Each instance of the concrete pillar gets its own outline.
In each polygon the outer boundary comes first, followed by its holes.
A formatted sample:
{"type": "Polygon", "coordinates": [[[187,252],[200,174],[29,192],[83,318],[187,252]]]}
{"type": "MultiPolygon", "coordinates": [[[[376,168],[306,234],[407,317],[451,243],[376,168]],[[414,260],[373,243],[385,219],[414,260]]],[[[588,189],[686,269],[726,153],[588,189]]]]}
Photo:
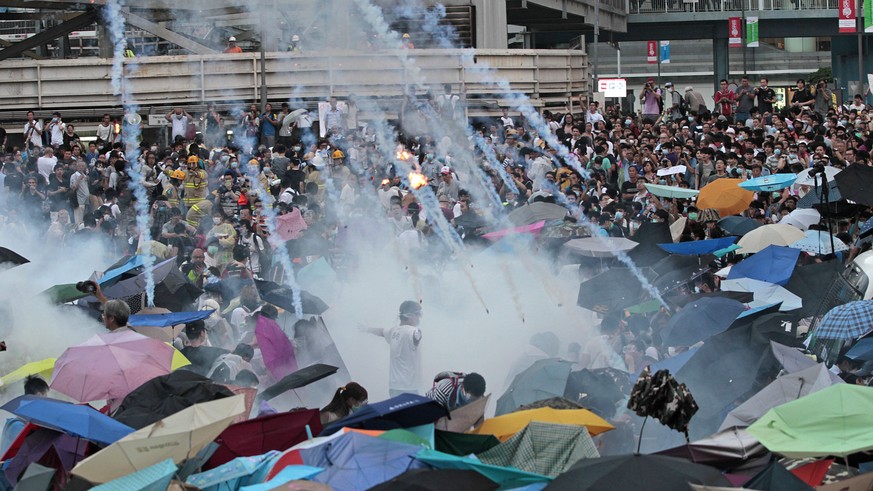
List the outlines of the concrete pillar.
{"type": "Polygon", "coordinates": [[[720,89],[719,84],[719,80],[729,78],[729,46],[727,38],[713,38],[713,69],[714,75],[713,84],[714,92],[716,92],[720,89]]]}
{"type": "Polygon", "coordinates": [[[108,29],[98,22],[97,29],[98,49],[99,57],[104,58],[112,58],[114,54],[114,46],[108,29]]]}
{"type": "Polygon", "coordinates": [[[475,47],[481,49],[507,49],[508,26],[507,21],[506,2],[490,0],[476,0],[473,2],[475,10],[475,22],[476,32],[475,47]]]}

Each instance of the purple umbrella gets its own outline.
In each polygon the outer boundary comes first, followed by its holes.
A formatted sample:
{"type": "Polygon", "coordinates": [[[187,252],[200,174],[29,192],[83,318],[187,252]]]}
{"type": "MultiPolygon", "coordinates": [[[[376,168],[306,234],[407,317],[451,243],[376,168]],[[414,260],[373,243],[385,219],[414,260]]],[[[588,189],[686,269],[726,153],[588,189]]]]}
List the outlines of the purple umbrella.
{"type": "Polygon", "coordinates": [[[278,381],[297,370],[297,364],[292,343],[275,321],[264,316],[259,316],[256,325],[255,332],[258,344],[261,351],[264,363],[271,375],[278,381]]]}
{"type": "Polygon", "coordinates": [[[87,441],[56,431],[42,428],[38,428],[26,436],[23,443],[18,451],[10,461],[5,471],[6,476],[10,483],[15,485],[23,472],[31,463],[40,462],[49,467],[57,467],[66,475],[74,466],[76,462],[84,457],[88,443],[87,441]]]}

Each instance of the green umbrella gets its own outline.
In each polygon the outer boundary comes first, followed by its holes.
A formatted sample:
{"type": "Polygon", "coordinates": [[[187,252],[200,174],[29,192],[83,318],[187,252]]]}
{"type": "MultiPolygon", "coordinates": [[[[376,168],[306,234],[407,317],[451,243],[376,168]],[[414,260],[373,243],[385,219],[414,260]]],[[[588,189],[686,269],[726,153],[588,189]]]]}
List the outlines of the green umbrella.
{"type": "Polygon", "coordinates": [[[586,428],[582,426],[554,424],[532,421],[526,428],[506,441],[484,452],[477,455],[482,462],[503,467],[513,467],[529,472],[554,477],[566,471],[580,459],[589,458],[596,458],[600,456],[586,428]]]}
{"type": "Polygon", "coordinates": [[[414,458],[437,469],[474,470],[502,486],[505,490],[526,485],[551,481],[550,477],[523,471],[512,467],[504,467],[486,464],[474,458],[456,456],[429,449],[423,449],[416,454],[414,458]]]}
{"type": "Polygon", "coordinates": [[[645,183],[645,188],[649,193],[659,197],[668,198],[678,198],[682,199],[691,198],[696,196],[701,192],[697,190],[672,186],[660,185],[645,183]]]}
{"type": "Polygon", "coordinates": [[[48,296],[50,300],[56,303],[65,303],[74,301],[88,296],[89,295],[78,290],[75,283],[69,284],[60,284],[53,286],[42,292],[44,295],[48,296]]]}
{"type": "Polygon", "coordinates": [[[854,453],[873,449],[873,414],[870,410],[873,405],[873,388],[848,384],[838,384],[773,408],[748,428],[748,432],[760,441],[768,450],[791,458],[820,457],[832,455],[844,457],[854,453]]]}

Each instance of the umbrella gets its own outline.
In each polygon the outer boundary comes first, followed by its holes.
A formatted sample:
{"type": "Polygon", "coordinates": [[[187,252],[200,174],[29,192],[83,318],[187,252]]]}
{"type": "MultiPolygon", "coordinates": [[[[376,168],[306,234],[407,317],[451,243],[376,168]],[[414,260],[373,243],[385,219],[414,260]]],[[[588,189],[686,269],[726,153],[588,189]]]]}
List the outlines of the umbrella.
{"type": "Polygon", "coordinates": [[[873,402],[873,388],[849,384],[837,384],[773,408],[749,427],[748,431],[772,452],[793,458],[836,456],[846,456],[854,453],[873,449],[873,435],[870,431],[873,418],[869,408],[873,402]],[[816,415],[811,419],[810,414],[816,415]]]}
{"type": "Polygon", "coordinates": [[[596,435],[614,429],[612,425],[591,411],[584,409],[564,409],[538,408],[518,411],[488,419],[471,433],[482,435],[493,435],[503,442],[523,429],[532,421],[569,425],[585,426],[591,435],[596,435]]]}
{"type": "Polygon", "coordinates": [[[674,254],[698,256],[712,253],[730,246],[736,242],[736,237],[730,236],[716,239],[671,243],[658,244],[658,246],[667,252],[674,254]]]}
{"type": "MultiPolygon", "coordinates": [[[[146,276],[145,271],[131,278],[125,279],[102,291],[107,298],[122,298],[132,296],[144,292],[146,288],[146,276]]],[[[176,258],[174,257],[163,261],[154,265],[152,269],[152,275],[156,285],[162,283],[168,276],[173,269],[179,270],[176,266],[176,258]]]]}
{"type": "Polygon", "coordinates": [[[308,228],[308,226],[302,216],[298,208],[294,207],[290,212],[281,215],[276,218],[277,234],[282,241],[286,241],[296,239],[300,236],[300,233],[308,228]]]}
{"type": "Polygon", "coordinates": [[[517,227],[499,230],[484,234],[483,237],[495,241],[507,236],[511,236],[524,233],[537,235],[542,230],[546,223],[545,219],[533,224],[517,227]]]}
{"type": "Polygon", "coordinates": [[[245,411],[245,402],[242,394],[227,398],[194,405],[133,433],[92,455],[78,464],[73,470],[73,474],[94,483],[103,483],[145,468],[168,458],[178,463],[195,456],[204,447],[213,440],[239,415],[245,411]]]}
{"type": "Polygon", "coordinates": [[[820,315],[819,311],[828,294],[842,270],[842,265],[836,261],[826,261],[821,263],[815,263],[795,268],[792,276],[785,288],[802,299],[803,307],[798,313],[801,318],[815,315],[820,315]]]}
{"type": "Polygon", "coordinates": [[[51,485],[57,470],[53,468],[44,466],[34,462],[29,465],[22,476],[18,481],[13,491],[47,491],[51,489],[51,485]]]}
{"type": "Polygon", "coordinates": [[[849,250],[849,247],[840,239],[831,235],[828,231],[814,230],[809,230],[805,232],[805,237],[789,244],[789,248],[797,249],[812,255],[825,255],[832,254],[836,251],[839,252],[849,250]]]}
{"type": "Polygon", "coordinates": [[[572,239],[564,244],[564,248],[569,252],[589,257],[614,257],[623,253],[626,253],[638,245],[638,243],[622,237],[608,237],[599,236],[595,237],[591,237],[572,239]]]}
{"type": "MultiPolygon", "coordinates": [[[[666,370],[672,373],[677,373],[697,352],[701,348],[695,347],[681,352],[673,356],[662,359],[649,365],[648,366],[653,373],[655,373],[661,370],[666,370]]],[[[638,378],[644,367],[633,374],[629,374],[629,380],[635,382],[638,378]]]]}
{"type": "Polygon", "coordinates": [[[731,235],[742,236],[762,226],[760,222],[751,218],[738,216],[728,216],[718,221],[717,224],[720,228],[731,235]]]}
{"type": "Polygon", "coordinates": [[[763,176],[746,180],[738,184],[741,188],[752,191],[769,191],[767,192],[777,191],[793,185],[797,179],[797,175],[789,173],[779,173],[767,176],[763,176]]]}
{"type": "Polygon", "coordinates": [[[690,256],[668,255],[650,267],[657,277],[662,277],[679,272],[678,276],[685,277],[689,277],[702,269],[707,269],[710,263],[715,259],[714,256],[690,256]]]}
{"type": "Polygon", "coordinates": [[[688,434],[688,423],[699,408],[685,385],[677,382],[670,373],[665,370],[661,370],[652,374],[650,367],[644,367],[632,390],[626,408],[633,410],[637,415],[656,419],[669,428],[688,434]]]}
{"type": "Polygon", "coordinates": [[[653,195],[664,198],[671,198],[686,199],[698,196],[699,190],[684,188],[679,187],[646,183],[645,186],[646,191],[653,195]]]}
{"type": "Polygon", "coordinates": [[[712,208],[718,210],[720,216],[728,216],[736,214],[746,210],[754,198],[754,193],[738,186],[744,181],[740,179],[734,179],[727,178],[714,181],[704,186],[697,198],[697,206],[699,209],[712,208]]]}
{"type": "MultiPolygon", "coordinates": [[[[565,398],[582,403],[589,409],[604,417],[612,417],[616,411],[617,405],[626,395],[626,391],[616,381],[609,369],[585,369],[571,372],[568,377],[564,394],[565,398]]],[[[627,373],[616,370],[618,377],[623,378],[625,383],[628,379],[627,373]]]]}
{"type": "Polygon", "coordinates": [[[563,219],[568,213],[568,209],[556,204],[539,201],[515,209],[507,215],[508,220],[517,226],[529,225],[543,220],[547,221],[563,219]]]}
{"type": "MultiPolygon", "coordinates": [[[[254,280],[261,298],[265,301],[290,312],[295,312],[293,296],[293,290],[288,287],[279,285],[270,281],[254,280]]],[[[303,290],[298,290],[300,295],[302,313],[308,315],[320,315],[330,308],[322,299],[303,290]]]]}
{"type": "Polygon", "coordinates": [[[522,405],[548,398],[563,396],[572,364],[567,361],[555,358],[538,360],[529,367],[514,377],[506,392],[497,400],[496,415],[498,416],[512,412],[522,405]]]}
{"type": "MultiPolygon", "coordinates": [[[[578,306],[601,313],[613,312],[626,308],[639,302],[644,291],[641,281],[629,268],[612,268],[586,281],[580,285],[577,301],[578,306]]],[[[640,272],[648,282],[654,275],[649,269],[645,269],[640,272]]]]}
{"type": "Polygon", "coordinates": [[[89,443],[73,436],[28,424],[10,448],[6,455],[7,463],[4,467],[5,476],[10,483],[14,485],[27,468],[35,462],[39,462],[43,464],[58,469],[58,482],[66,481],[69,470],[73,468],[76,460],[84,456],[89,443]],[[10,458],[10,453],[15,449],[14,457],[10,458]]]}
{"type": "Polygon", "coordinates": [[[687,171],[687,167],[683,165],[676,165],[666,168],[662,168],[658,170],[656,174],[660,177],[679,174],[685,174],[687,171]]]}
{"type": "Polygon", "coordinates": [[[474,470],[500,485],[502,489],[511,489],[526,485],[547,482],[550,478],[546,476],[528,472],[510,467],[505,467],[487,464],[475,458],[451,455],[429,449],[423,449],[415,455],[415,459],[433,467],[439,469],[474,470]]]}
{"type": "Polygon", "coordinates": [[[321,435],[330,435],[344,427],[368,429],[383,429],[406,428],[431,423],[448,414],[444,406],[428,398],[412,394],[403,394],[380,402],[367,404],[357,411],[342,419],[336,421],[324,428],[321,435]]]}
{"type": "Polygon", "coordinates": [[[261,400],[269,400],[290,390],[300,388],[327,377],[338,372],[338,367],[319,363],[298,370],[284,377],[278,382],[260,393],[258,397],[261,400]]]}
{"type": "Polygon", "coordinates": [[[853,345],[849,351],[845,353],[846,357],[854,360],[867,361],[873,361],[873,338],[863,338],[853,345]]]}
{"type": "Polygon", "coordinates": [[[664,344],[670,346],[689,346],[706,339],[727,329],[745,308],[743,304],[731,299],[720,297],[710,297],[701,299],[686,305],[669,319],[661,335],[664,344]]]}
{"type": "Polygon", "coordinates": [[[762,249],[754,255],[734,265],[728,275],[727,279],[749,278],[781,285],[787,284],[793,273],[799,254],[798,250],[791,248],[770,245],[762,249]]]}
{"type": "Polygon", "coordinates": [[[171,371],[174,349],[169,345],[131,331],[124,332],[97,334],[83,343],[67,348],[57,360],[50,387],[80,402],[110,399],[120,399],[147,381],[157,376],[164,375],[171,371]]]}
{"type": "Polygon", "coordinates": [[[521,431],[509,439],[476,456],[484,463],[505,467],[513,467],[527,472],[554,477],[567,470],[577,461],[584,458],[596,458],[600,456],[588,432],[584,427],[536,422],[534,421],[521,431]]]}
{"type": "Polygon", "coordinates": [[[288,127],[303,115],[309,112],[304,108],[300,108],[302,109],[297,109],[291,112],[283,118],[282,123],[283,126],[288,127]]]}
{"type": "Polygon", "coordinates": [[[628,257],[638,266],[652,266],[670,255],[656,245],[660,243],[671,243],[673,239],[670,227],[666,222],[643,222],[631,239],[640,244],[628,253],[628,257]]]}
{"type": "Polygon", "coordinates": [[[802,299],[781,286],[767,282],[748,278],[740,278],[738,279],[726,279],[721,282],[720,286],[723,291],[742,292],[748,292],[754,294],[754,301],[749,304],[754,308],[780,303],[779,311],[789,311],[802,308],[802,299]]]}
{"type": "MultiPolygon", "coordinates": [[[[808,171],[798,173],[798,178],[795,182],[796,185],[801,186],[814,186],[818,182],[819,186],[823,183],[820,173],[816,180],[812,174],[808,171]]],[[[837,174],[841,173],[843,169],[831,166],[824,166],[824,172],[825,180],[828,182],[834,181],[837,174]]]]}
{"type": "Polygon", "coordinates": [[[818,491],[868,491],[873,488],[873,473],[868,472],[856,476],[830,483],[820,485],[815,488],[818,491]]]}
{"type": "Polygon", "coordinates": [[[635,455],[622,455],[579,460],[570,470],[559,476],[544,489],[550,491],[571,490],[575,491],[607,489],[614,491],[636,491],[644,489],[648,491],[671,491],[688,488],[688,484],[699,484],[715,486],[729,486],[729,482],[718,470],[704,465],[691,463],[683,459],[658,455],[635,455]]]}
{"type": "Polygon", "coordinates": [[[696,293],[690,294],[680,293],[676,295],[665,298],[666,301],[677,307],[682,307],[690,303],[703,298],[715,297],[719,297],[732,299],[742,303],[749,303],[754,301],[754,294],[744,291],[728,291],[723,286],[721,291],[696,293]]]}
{"type": "Polygon", "coordinates": [[[99,279],[99,283],[102,289],[103,288],[113,285],[124,275],[135,269],[143,266],[144,262],[142,255],[134,255],[129,257],[123,262],[119,262],[107,269],[99,279]]]}
{"type": "Polygon", "coordinates": [[[101,444],[110,444],[135,430],[116,421],[86,405],[77,405],[51,398],[28,395],[23,395],[12,400],[3,405],[2,409],[32,423],[47,428],[52,429],[101,444]]]}
{"type": "Polygon", "coordinates": [[[461,456],[480,453],[492,448],[501,442],[492,435],[480,435],[465,433],[458,433],[450,431],[444,431],[436,429],[434,434],[435,448],[436,450],[454,455],[461,456]]]}
{"type": "Polygon", "coordinates": [[[163,490],[167,489],[171,481],[178,469],[172,459],[166,459],[143,469],[91,488],[92,491],[127,491],[131,490],[154,491],[163,490]]]}
{"type": "Polygon", "coordinates": [[[264,316],[258,316],[255,329],[256,338],[262,355],[264,364],[271,375],[278,380],[296,371],[298,367],[294,353],[294,348],[290,340],[274,320],[264,316]]]}
{"type": "Polygon", "coordinates": [[[730,428],[707,437],[669,449],[657,452],[660,455],[682,458],[695,463],[709,465],[721,469],[730,468],[736,466],[743,466],[757,459],[769,459],[770,454],[762,445],[743,428],[730,428]]]}
{"type": "Polygon", "coordinates": [[[439,469],[426,470],[421,469],[409,471],[372,488],[371,491],[442,491],[448,489],[462,489],[472,491],[486,491],[498,489],[498,484],[478,472],[471,470],[439,469]]]}
{"type": "Polygon", "coordinates": [[[12,264],[12,267],[28,263],[30,261],[17,253],[9,249],[4,247],[0,247],[0,264],[4,264],[7,263],[12,264]]]}
{"type": "Polygon", "coordinates": [[[188,370],[179,370],[164,376],[157,377],[145,383],[125,397],[114,416],[116,420],[135,428],[142,428],[196,404],[230,397],[234,395],[227,387],[217,384],[207,378],[188,370]]]}
{"type": "Polygon", "coordinates": [[[190,312],[176,312],[161,314],[137,314],[129,316],[128,326],[150,326],[165,327],[188,323],[208,318],[215,310],[201,310],[190,312]]]}
{"type": "Polygon", "coordinates": [[[269,480],[260,484],[251,485],[241,488],[241,491],[269,491],[282,488],[281,486],[288,484],[285,489],[297,491],[332,491],[331,487],[322,484],[309,481],[301,481],[304,479],[309,479],[323,471],[322,468],[314,467],[303,465],[290,465],[285,467],[269,480]]]}
{"type": "Polygon", "coordinates": [[[673,242],[678,242],[682,236],[682,235],[685,230],[688,221],[687,217],[679,216],[669,227],[670,231],[673,242]]]}
{"type": "Polygon", "coordinates": [[[778,462],[773,462],[766,468],[742,485],[744,489],[768,491],[811,491],[814,489],[800,479],[778,462]]]}
{"type": "Polygon", "coordinates": [[[831,204],[843,201],[842,195],[836,181],[829,181],[826,188],[820,184],[817,188],[812,189],[797,201],[797,208],[802,208],[806,209],[818,206],[831,204]],[[827,200],[824,196],[827,191],[827,200]]]}
{"type": "Polygon", "coordinates": [[[737,244],[742,248],[740,252],[744,254],[758,253],[770,245],[786,246],[804,237],[803,232],[796,228],[789,225],[777,224],[770,224],[759,227],[744,235],[737,244]]]}
{"type": "Polygon", "coordinates": [[[873,300],[862,300],[847,303],[835,307],[826,313],[816,326],[812,334],[815,339],[826,339],[847,341],[857,339],[873,330],[873,300]]]}
{"type": "Polygon", "coordinates": [[[821,220],[821,215],[818,210],[811,208],[797,208],[781,219],[778,223],[783,224],[791,225],[803,231],[808,230],[811,225],[818,224],[821,220]]]}
{"type": "Polygon", "coordinates": [[[852,164],[836,175],[835,179],[838,185],[843,198],[868,206],[873,206],[873,178],[873,169],[864,164],[852,164]]]}
{"type": "Polygon", "coordinates": [[[245,457],[259,455],[274,450],[283,451],[307,439],[307,426],[310,434],[319,434],[322,428],[318,409],[305,409],[268,415],[233,424],[223,431],[216,440],[219,446],[206,465],[207,468],[217,467],[228,462],[237,457],[245,457]]]}
{"type": "Polygon", "coordinates": [[[462,406],[451,411],[448,416],[442,417],[434,423],[436,429],[452,432],[465,432],[481,424],[484,419],[484,414],[491,395],[488,394],[483,397],[462,406]]]}
{"type": "Polygon", "coordinates": [[[50,379],[56,362],[56,358],[48,358],[38,361],[28,363],[0,377],[0,386],[5,386],[24,379],[29,376],[34,375],[38,375],[45,379],[50,379]]]}
{"type": "Polygon", "coordinates": [[[262,483],[265,479],[274,459],[280,454],[276,451],[271,451],[263,454],[236,458],[216,467],[197,474],[193,474],[186,479],[186,483],[206,491],[223,491],[236,490],[243,486],[262,483]]]}
{"type": "Polygon", "coordinates": [[[797,372],[782,375],[765,387],[759,392],[731,411],[720,426],[719,432],[732,427],[748,427],[756,421],[772,408],[829,387],[835,383],[831,378],[830,373],[824,364],[819,363],[797,372]]]}
{"type": "Polygon", "coordinates": [[[41,293],[54,303],[62,304],[84,298],[89,295],[77,289],[75,283],[69,284],[60,284],[50,287],[42,292],[41,293]]]}

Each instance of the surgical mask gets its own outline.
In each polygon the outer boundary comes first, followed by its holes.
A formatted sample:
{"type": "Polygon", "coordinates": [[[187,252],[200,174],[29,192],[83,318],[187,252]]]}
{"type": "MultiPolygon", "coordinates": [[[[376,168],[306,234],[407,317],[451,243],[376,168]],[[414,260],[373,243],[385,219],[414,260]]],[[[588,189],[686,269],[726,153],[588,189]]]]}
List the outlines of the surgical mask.
{"type": "Polygon", "coordinates": [[[232,168],[238,168],[239,165],[238,162],[232,162],[231,165],[232,168]]]}
{"type": "Polygon", "coordinates": [[[220,161],[221,159],[222,163],[227,163],[229,160],[229,156],[227,155],[222,155],[220,161]]]}
{"type": "Polygon", "coordinates": [[[212,256],[216,255],[218,251],[218,247],[216,246],[210,246],[207,248],[207,252],[212,256]]]}
{"type": "Polygon", "coordinates": [[[700,287],[695,286],[694,289],[694,293],[701,293],[700,287]]]}
{"type": "Polygon", "coordinates": [[[614,217],[616,222],[618,222],[623,219],[623,212],[616,212],[614,217]]]}
{"type": "Polygon", "coordinates": [[[266,173],[270,173],[271,171],[271,167],[264,167],[263,172],[266,173]]]}
{"type": "Polygon", "coordinates": [[[775,155],[781,155],[781,149],[775,149],[774,152],[775,155]]]}
{"type": "Polygon", "coordinates": [[[695,212],[692,212],[688,214],[688,218],[693,221],[696,221],[698,218],[699,214],[695,212]]]}
{"type": "Polygon", "coordinates": [[[848,122],[847,120],[840,120],[839,124],[845,126],[849,123],[848,122]]]}
{"type": "Polygon", "coordinates": [[[628,126],[630,126],[632,124],[632,120],[628,119],[625,120],[625,125],[628,126]]]}
{"type": "Polygon", "coordinates": [[[432,160],[434,158],[434,154],[432,153],[427,153],[425,157],[426,157],[427,160],[432,160]]]}
{"type": "Polygon", "coordinates": [[[217,225],[221,223],[221,218],[219,217],[213,217],[213,222],[216,226],[217,225]]]}
{"type": "Polygon", "coordinates": [[[692,116],[689,116],[688,119],[689,123],[696,121],[694,120],[696,119],[692,116]]]}
{"type": "Polygon", "coordinates": [[[293,149],[295,152],[299,152],[301,149],[301,147],[299,146],[294,146],[293,149]]]}

